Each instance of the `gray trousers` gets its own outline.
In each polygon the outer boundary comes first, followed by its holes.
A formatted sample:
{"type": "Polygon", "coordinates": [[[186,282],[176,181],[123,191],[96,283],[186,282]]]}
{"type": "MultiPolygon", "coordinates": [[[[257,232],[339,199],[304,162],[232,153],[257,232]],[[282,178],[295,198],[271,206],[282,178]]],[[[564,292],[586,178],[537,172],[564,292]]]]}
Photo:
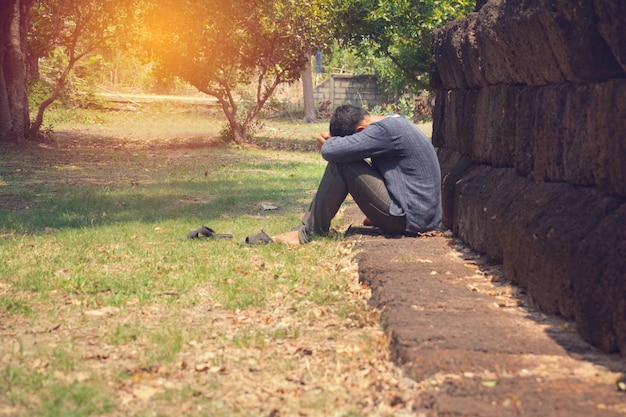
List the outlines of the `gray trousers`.
{"type": "Polygon", "coordinates": [[[303,218],[301,225],[295,228],[299,231],[299,236],[302,243],[308,242],[308,237],[312,235],[326,235],[329,231],[331,222],[349,193],[363,213],[378,227],[386,232],[394,234],[401,234],[405,232],[406,226],[405,216],[394,216],[390,214],[391,199],[382,177],[378,171],[368,162],[363,160],[349,163],[328,163],[315,196],[303,218]]]}

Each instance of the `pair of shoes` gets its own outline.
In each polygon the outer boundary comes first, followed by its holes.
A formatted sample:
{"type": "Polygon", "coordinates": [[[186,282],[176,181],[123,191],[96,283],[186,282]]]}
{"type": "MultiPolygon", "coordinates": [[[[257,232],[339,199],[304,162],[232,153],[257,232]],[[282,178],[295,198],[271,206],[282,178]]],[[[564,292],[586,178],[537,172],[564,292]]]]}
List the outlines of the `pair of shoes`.
{"type": "Polygon", "coordinates": [[[187,239],[206,238],[216,237],[219,238],[233,238],[233,234],[218,234],[212,229],[206,226],[202,225],[202,227],[192,231],[187,234],[187,239]]]}
{"type": "Polygon", "coordinates": [[[246,237],[245,241],[240,244],[244,245],[265,244],[273,242],[272,238],[268,235],[262,230],[256,234],[246,237]]]}
{"type": "MultiPolygon", "coordinates": [[[[197,229],[192,231],[187,234],[186,239],[211,238],[233,238],[233,234],[219,234],[209,227],[204,225],[197,229]]],[[[243,245],[266,244],[272,242],[273,242],[272,238],[268,235],[262,230],[256,234],[246,237],[245,242],[239,243],[243,245]]]]}

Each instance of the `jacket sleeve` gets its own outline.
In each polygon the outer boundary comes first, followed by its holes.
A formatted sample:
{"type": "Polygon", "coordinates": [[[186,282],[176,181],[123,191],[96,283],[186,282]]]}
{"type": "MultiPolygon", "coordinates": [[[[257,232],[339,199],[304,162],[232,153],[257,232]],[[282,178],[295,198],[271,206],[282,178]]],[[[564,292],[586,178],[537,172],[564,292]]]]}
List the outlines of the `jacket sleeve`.
{"type": "Polygon", "coordinates": [[[339,137],[332,137],[325,142],[321,149],[322,156],[326,161],[340,163],[351,162],[371,157],[390,155],[394,153],[394,141],[382,124],[377,122],[370,125],[361,131],[349,136],[339,137]]]}

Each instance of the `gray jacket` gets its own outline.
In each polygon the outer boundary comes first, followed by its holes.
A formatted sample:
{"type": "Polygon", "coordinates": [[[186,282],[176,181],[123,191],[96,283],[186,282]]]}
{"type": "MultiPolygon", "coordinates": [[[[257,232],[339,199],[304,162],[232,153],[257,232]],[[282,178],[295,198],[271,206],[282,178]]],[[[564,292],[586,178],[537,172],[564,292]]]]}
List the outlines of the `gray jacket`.
{"type": "Polygon", "coordinates": [[[331,138],[326,141],[321,150],[323,158],[330,162],[349,162],[370,158],[373,166],[381,173],[392,200],[391,215],[406,215],[408,233],[423,232],[439,228],[441,224],[441,172],[436,152],[429,139],[410,121],[400,115],[393,115],[372,123],[361,131],[349,136],[331,138]]]}

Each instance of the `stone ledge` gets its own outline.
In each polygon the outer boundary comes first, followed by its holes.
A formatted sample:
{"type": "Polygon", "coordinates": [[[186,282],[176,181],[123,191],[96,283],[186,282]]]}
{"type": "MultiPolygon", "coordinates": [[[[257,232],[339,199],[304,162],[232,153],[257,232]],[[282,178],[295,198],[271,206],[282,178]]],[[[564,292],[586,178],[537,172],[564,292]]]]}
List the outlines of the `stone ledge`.
{"type": "MultiPolygon", "coordinates": [[[[505,295],[506,282],[490,279],[490,275],[497,267],[447,237],[390,238],[375,234],[350,235],[357,242],[356,246],[360,280],[372,289],[370,304],[380,309],[383,326],[390,339],[390,354],[393,361],[402,367],[407,376],[418,382],[413,408],[416,414],[426,416],[466,416],[495,417],[511,416],[614,417],[626,415],[623,394],[616,389],[615,381],[623,377],[626,370],[623,357],[602,354],[577,336],[573,326],[556,317],[546,316],[537,310],[522,292],[505,295]]],[[[359,222],[363,215],[358,210],[349,223],[359,222]]]]}

